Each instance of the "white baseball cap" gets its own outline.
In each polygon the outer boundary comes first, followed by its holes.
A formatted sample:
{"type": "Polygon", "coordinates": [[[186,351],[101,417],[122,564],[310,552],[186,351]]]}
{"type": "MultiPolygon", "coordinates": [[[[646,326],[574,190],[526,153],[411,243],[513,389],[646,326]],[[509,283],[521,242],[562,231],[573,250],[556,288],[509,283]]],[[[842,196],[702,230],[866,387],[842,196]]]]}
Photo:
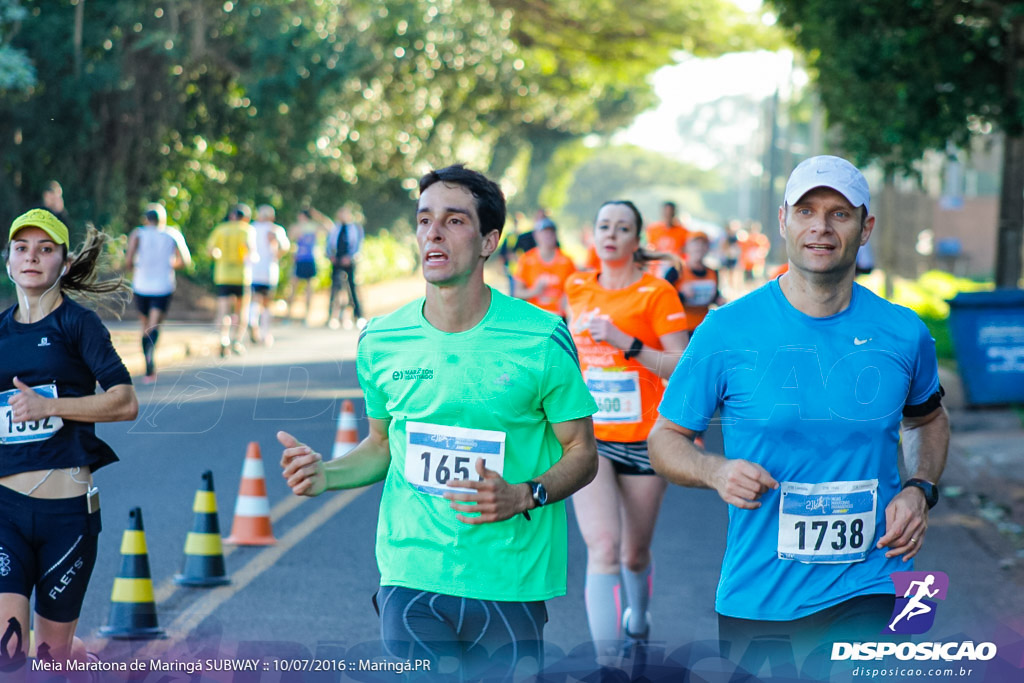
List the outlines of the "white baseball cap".
{"type": "Polygon", "coordinates": [[[866,180],[861,172],[847,160],[834,156],[823,155],[809,158],[800,163],[792,172],[787,183],[784,197],[786,205],[792,206],[809,191],[819,187],[827,187],[839,192],[855,207],[864,206],[866,214],[870,212],[870,191],[866,180]]]}

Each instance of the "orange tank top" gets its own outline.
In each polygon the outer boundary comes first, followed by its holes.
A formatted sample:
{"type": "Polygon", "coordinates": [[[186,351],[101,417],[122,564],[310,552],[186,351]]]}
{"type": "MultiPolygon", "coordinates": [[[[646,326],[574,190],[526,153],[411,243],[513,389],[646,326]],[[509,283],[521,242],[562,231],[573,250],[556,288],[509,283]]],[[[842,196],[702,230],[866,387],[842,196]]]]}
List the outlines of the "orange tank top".
{"type": "Polygon", "coordinates": [[[706,268],[698,274],[689,265],[684,265],[682,273],[676,283],[678,290],[683,296],[683,302],[687,317],[688,330],[692,332],[704,319],[708,313],[709,307],[718,297],[718,272],[710,268],[706,268]]]}

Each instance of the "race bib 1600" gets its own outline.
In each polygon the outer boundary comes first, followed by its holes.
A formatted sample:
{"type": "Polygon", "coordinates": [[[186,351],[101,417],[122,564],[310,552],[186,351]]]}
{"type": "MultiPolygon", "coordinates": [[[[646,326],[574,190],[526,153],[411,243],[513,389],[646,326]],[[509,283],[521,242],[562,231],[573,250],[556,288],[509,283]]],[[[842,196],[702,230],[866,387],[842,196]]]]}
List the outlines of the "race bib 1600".
{"type": "Polygon", "coordinates": [[[441,496],[449,492],[472,492],[472,490],[447,486],[448,482],[463,480],[480,480],[477,471],[477,462],[482,460],[485,468],[503,474],[506,436],[504,432],[412,422],[406,424],[407,435],[405,465],[405,477],[412,486],[425,493],[441,496]]]}
{"type": "Polygon", "coordinates": [[[639,373],[635,371],[610,371],[591,368],[585,371],[585,381],[598,407],[598,412],[593,415],[593,421],[597,424],[632,424],[641,422],[641,395],[639,383],[639,373]]]}

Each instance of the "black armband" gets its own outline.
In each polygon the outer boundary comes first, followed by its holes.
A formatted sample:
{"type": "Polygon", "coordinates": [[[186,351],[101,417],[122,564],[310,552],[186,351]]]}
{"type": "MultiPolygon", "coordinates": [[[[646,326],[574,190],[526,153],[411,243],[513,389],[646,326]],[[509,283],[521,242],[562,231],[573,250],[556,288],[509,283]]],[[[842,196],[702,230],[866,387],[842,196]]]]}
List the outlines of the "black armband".
{"type": "Polygon", "coordinates": [[[902,412],[904,417],[908,417],[912,418],[925,416],[937,409],[941,404],[941,400],[945,393],[944,388],[940,385],[939,390],[934,393],[923,403],[915,405],[905,405],[902,412]]]}

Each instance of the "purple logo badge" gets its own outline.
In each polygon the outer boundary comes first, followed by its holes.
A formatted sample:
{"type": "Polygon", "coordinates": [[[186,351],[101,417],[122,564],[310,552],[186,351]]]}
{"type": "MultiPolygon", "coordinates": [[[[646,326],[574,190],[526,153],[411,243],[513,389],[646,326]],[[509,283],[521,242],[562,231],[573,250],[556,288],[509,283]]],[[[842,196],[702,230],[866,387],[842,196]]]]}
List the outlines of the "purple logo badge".
{"type": "Polygon", "coordinates": [[[949,583],[948,576],[942,571],[915,571],[913,572],[895,572],[890,575],[895,587],[896,603],[889,623],[882,633],[887,634],[923,634],[933,626],[937,604],[935,600],[945,600],[949,583]]]}

